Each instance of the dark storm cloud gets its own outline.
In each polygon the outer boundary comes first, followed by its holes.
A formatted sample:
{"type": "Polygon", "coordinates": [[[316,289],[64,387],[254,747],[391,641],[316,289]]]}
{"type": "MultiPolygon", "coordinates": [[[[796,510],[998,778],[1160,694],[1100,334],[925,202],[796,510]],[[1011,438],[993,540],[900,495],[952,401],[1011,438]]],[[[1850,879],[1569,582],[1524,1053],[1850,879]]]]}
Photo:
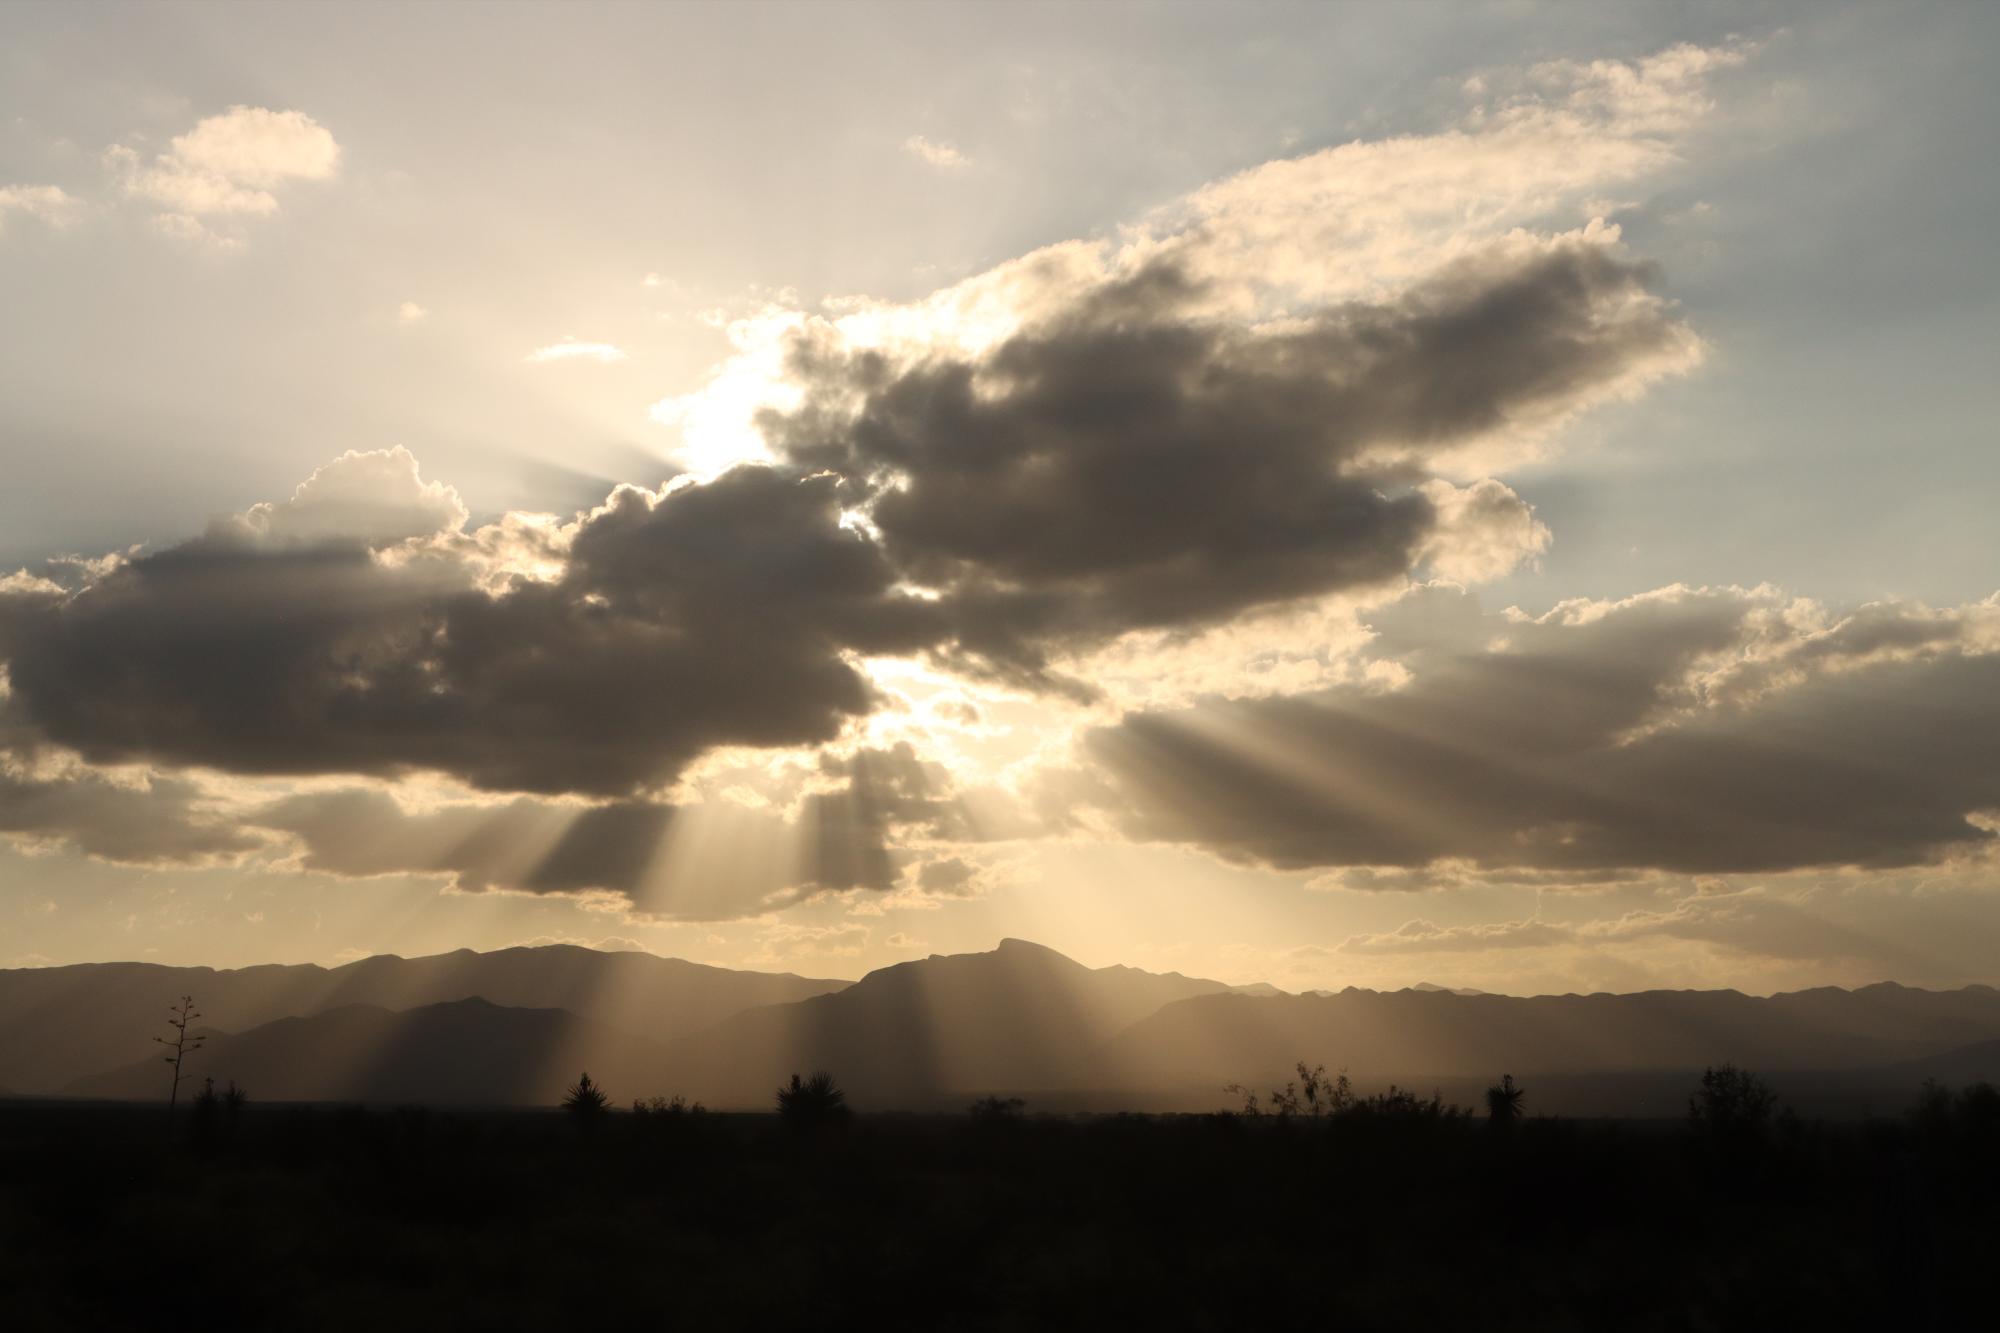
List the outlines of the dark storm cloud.
{"type": "Polygon", "coordinates": [[[0,650],[7,657],[13,725],[97,761],[145,760],[259,773],[443,771],[484,789],[619,794],[672,777],[686,761],[717,744],[784,745],[827,741],[874,704],[868,685],[843,652],[907,652],[936,638],[929,604],[893,593],[896,574],[873,544],[839,526],[840,482],[750,467],[660,496],[623,488],[581,523],[556,581],[515,580],[496,594],[481,589],[449,540],[383,555],[366,541],[311,535],[277,540],[259,525],[235,519],[180,547],[130,561],[71,597],[31,588],[0,599],[0,650]]]}
{"type": "Polygon", "coordinates": [[[1769,603],[1746,594],[1671,592],[1535,622],[1490,618],[1485,631],[1509,638],[1503,651],[1429,649],[1412,682],[1395,691],[1351,690],[1132,715],[1090,737],[1086,750],[1110,772],[1127,829],[1141,837],[1203,844],[1226,856],[1287,867],[1418,866],[1448,858],[1480,867],[1580,871],[1758,872],[1841,865],[1883,868],[1926,863],[1991,838],[1967,817],[2000,808],[2000,653],[1991,652],[1991,604],[1950,614],[1879,607],[1823,632],[1788,631],[1769,603]]]}
{"type": "Polygon", "coordinates": [[[1687,345],[1685,330],[1644,290],[1648,272],[1587,241],[1464,261],[1391,304],[1346,306],[1259,332],[1198,316],[1200,293],[1171,268],[1152,269],[1008,340],[983,359],[938,359],[896,372],[877,354],[842,357],[801,342],[794,370],[813,391],[797,412],[764,416],[771,442],[799,465],[836,471],[873,500],[869,512],[891,561],[914,581],[942,592],[960,656],[1033,680],[1059,650],[1089,646],[1128,629],[1216,623],[1253,607],[1396,579],[1418,563],[1437,526],[1434,505],[1412,487],[1427,476],[1422,457],[1572,405],[1687,345]]]}

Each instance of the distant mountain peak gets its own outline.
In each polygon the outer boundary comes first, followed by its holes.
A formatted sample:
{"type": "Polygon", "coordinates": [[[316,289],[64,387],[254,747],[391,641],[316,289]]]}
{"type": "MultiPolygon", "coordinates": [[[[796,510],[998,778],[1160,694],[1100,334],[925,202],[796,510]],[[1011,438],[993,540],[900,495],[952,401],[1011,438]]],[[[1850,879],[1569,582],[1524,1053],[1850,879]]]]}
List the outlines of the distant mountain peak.
{"type": "Polygon", "coordinates": [[[1054,949],[1036,942],[1014,937],[1005,937],[998,942],[995,952],[1004,953],[1020,953],[1052,956],[1067,961],[1073,961],[1054,949]]]}

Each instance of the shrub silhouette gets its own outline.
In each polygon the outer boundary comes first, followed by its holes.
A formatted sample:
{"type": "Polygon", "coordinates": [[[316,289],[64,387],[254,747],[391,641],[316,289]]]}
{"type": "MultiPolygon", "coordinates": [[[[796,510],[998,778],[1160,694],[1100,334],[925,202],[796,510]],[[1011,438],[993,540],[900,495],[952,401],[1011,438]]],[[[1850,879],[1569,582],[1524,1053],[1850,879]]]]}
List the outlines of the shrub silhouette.
{"type": "Polygon", "coordinates": [[[1026,1104],[1023,1098],[1015,1097],[1004,1098],[997,1095],[990,1095],[973,1102],[969,1109],[972,1119],[982,1123],[1003,1123],[1016,1121],[1021,1118],[1026,1104]]]}
{"type": "Polygon", "coordinates": [[[641,1117],[657,1117],[677,1120],[705,1115],[707,1110],[700,1102],[688,1103],[684,1097],[677,1095],[669,1099],[656,1096],[649,1099],[635,1099],[631,1108],[634,1115],[641,1117]]]}
{"type": "Polygon", "coordinates": [[[247,1094],[231,1080],[225,1090],[217,1091],[213,1077],[206,1077],[200,1090],[191,1101],[190,1135],[197,1147],[206,1148],[223,1138],[233,1138],[238,1129],[243,1109],[247,1102],[247,1094]]]}
{"type": "Polygon", "coordinates": [[[1698,1138],[1733,1155],[1763,1141],[1777,1101],[1776,1094],[1760,1077],[1731,1063],[1706,1068],[1700,1084],[1689,1100],[1688,1124],[1698,1138]]]}
{"type": "Polygon", "coordinates": [[[207,1146],[213,1139],[219,1114],[220,1095],[215,1090],[213,1077],[203,1079],[203,1085],[191,1100],[189,1124],[189,1132],[194,1142],[199,1146],[207,1146]]]}
{"type": "Polygon", "coordinates": [[[1705,1070],[1699,1087],[1689,1100],[1689,1120],[1698,1129],[1721,1132],[1758,1131],[1769,1121],[1777,1099],[1776,1095],[1760,1077],[1729,1062],[1705,1070]]]}
{"type": "Polygon", "coordinates": [[[599,1086],[593,1083],[586,1071],[581,1074],[579,1080],[567,1090],[561,1106],[581,1123],[595,1122],[610,1111],[610,1099],[599,1086]]]}
{"type": "Polygon", "coordinates": [[[1524,1090],[1514,1083],[1511,1074],[1503,1074],[1502,1082],[1487,1089],[1485,1098],[1489,1121],[1496,1125],[1510,1125],[1521,1116],[1524,1099],[1524,1090]]]}
{"type": "Polygon", "coordinates": [[[810,1130],[841,1124],[851,1115],[844,1093],[837,1085],[830,1073],[819,1071],[804,1079],[794,1072],[788,1085],[780,1087],[776,1093],[776,1109],[786,1126],[799,1130],[810,1130]]]}
{"type": "Polygon", "coordinates": [[[1242,1114],[1253,1118],[1268,1114],[1281,1119],[1296,1117],[1319,1118],[1344,1114],[1356,1105],[1351,1083],[1345,1071],[1329,1079],[1323,1065],[1309,1066],[1302,1059],[1295,1064],[1297,1077],[1269,1093],[1267,1112],[1254,1092],[1239,1084],[1228,1084],[1223,1091],[1243,1097],[1242,1114]]]}
{"type": "Polygon", "coordinates": [[[2000,1139],[2000,1089],[1988,1082],[1978,1081],[1964,1087],[1955,1095],[1949,1087],[1932,1078],[1927,1078],[1922,1085],[1915,1105],[1911,1108],[1910,1118],[1919,1130],[1934,1135],[1961,1133],[2000,1139]]]}
{"type": "Polygon", "coordinates": [[[1224,1091],[1243,1096],[1242,1115],[1254,1118],[1268,1116],[1283,1122],[1295,1118],[1331,1121],[1373,1120],[1402,1122],[1462,1120],[1470,1115],[1469,1109],[1445,1102],[1437,1091],[1427,1100],[1412,1091],[1392,1086],[1385,1092],[1363,1097],[1356,1094],[1345,1071],[1329,1078],[1323,1065],[1311,1066],[1300,1060],[1295,1066],[1297,1077],[1269,1093],[1267,1103],[1260,1103],[1258,1096],[1239,1084],[1226,1085],[1224,1091]]]}
{"type": "Polygon", "coordinates": [[[1403,1123],[1460,1121],[1470,1117],[1471,1111],[1454,1103],[1445,1103],[1436,1089],[1428,1100],[1413,1091],[1392,1084],[1387,1091],[1356,1100],[1340,1114],[1345,1118],[1378,1120],[1403,1123]]]}
{"type": "Polygon", "coordinates": [[[1961,1126],[1988,1134],[2000,1133],[2000,1089],[1993,1084],[1982,1080],[1961,1089],[1956,1104],[1955,1117],[1961,1126]]]}

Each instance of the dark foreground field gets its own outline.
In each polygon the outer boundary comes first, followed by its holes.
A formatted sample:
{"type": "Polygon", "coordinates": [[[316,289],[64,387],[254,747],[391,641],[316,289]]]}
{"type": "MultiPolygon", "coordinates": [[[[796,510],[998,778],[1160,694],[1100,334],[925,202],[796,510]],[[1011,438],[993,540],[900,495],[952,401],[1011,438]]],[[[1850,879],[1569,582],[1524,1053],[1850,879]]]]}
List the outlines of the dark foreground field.
{"type": "Polygon", "coordinates": [[[1988,1108],[1939,1102],[1931,1116],[1840,1127],[1780,1122],[1744,1136],[1698,1134],[1684,1125],[1526,1121],[1499,1131],[1478,1120],[1197,1117],[1091,1119],[868,1117],[803,1133],[764,1116],[612,1115],[583,1126],[556,1112],[475,1114],[254,1105],[198,1126],[184,1108],[171,1142],[159,1108],[0,1102],[0,1289],[7,1328],[489,1328],[632,1327],[1203,1328],[1761,1329],[1971,1327],[1993,1312],[1991,1263],[2000,1239],[2000,1128],[1988,1108]]]}

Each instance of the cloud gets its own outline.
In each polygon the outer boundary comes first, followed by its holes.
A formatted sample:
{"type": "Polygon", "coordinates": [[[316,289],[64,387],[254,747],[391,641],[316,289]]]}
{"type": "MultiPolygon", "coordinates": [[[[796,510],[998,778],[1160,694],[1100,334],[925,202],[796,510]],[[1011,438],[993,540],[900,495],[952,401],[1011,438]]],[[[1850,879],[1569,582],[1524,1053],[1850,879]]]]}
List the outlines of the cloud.
{"type": "Polygon", "coordinates": [[[970,896],[976,892],[979,867],[958,856],[951,856],[923,863],[917,869],[915,879],[916,886],[928,894],[946,896],[970,896]]]}
{"type": "Polygon", "coordinates": [[[1566,927],[1534,920],[1443,927],[1422,919],[1411,920],[1391,933],[1354,935],[1337,947],[1343,953],[1372,954],[1454,952],[1541,947],[1570,941],[1574,933],[1566,927]]]}
{"type": "Polygon", "coordinates": [[[683,461],[706,477],[743,458],[836,472],[851,486],[850,509],[910,583],[936,598],[951,636],[935,653],[948,670],[1088,698],[1081,659],[1128,634],[1213,629],[1251,612],[1392,587],[1416,569],[1467,582],[1496,578],[1539,556],[1551,537],[1526,500],[1483,470],[1539,453],[1571,417],[1697,365],[1703,346],[1602,219],[1565,231],[1529,227],[1589,219],[1586,203],[1616,185],[1666,168],[1709,109],[1708,79],[1747,58],[1736,46],[1706,53],[1689,47],[1630,64],[1554,65],[1480,87],[1458,125],[1436,134],[1354,144],[1260,167],[1208,186],[1106,241],[1054,244],[909,304],[843,302],[832,317],[775,304],[726,326],[735,351],[705,388],[656,403],[654,418],[681,430],[683,461]]]}
{"type": "Polygon", "coordinates": [[[423,306],[413,301],[404,301],[399,305],[397,314],[399,322],[406,325],[420,322],[427,318],[430,312],[423,306]]]}
{"type": "Polygon", "coordinates": [[[745,961],[758,966],[781,966],[802,961],[810,963],[828,959],[857,957],[868,944],[871,932],[868,927],[857,925],[815,925],[788,923],[774,923],[763,928],[758,949],[745,961]]]}
{"type": "Polygon", "coordinates": [[[342,151],[329,131],[305,113],[239,105],[199,121],[193,129],[172,139],[167,149],[147,159],[136,149],[120,144],[107,152],[107,159],[129,195],[158,206],[156,221],[167,231],[185,236],[225,239],[208,224],[215,219],[270,216],[280,208],[276,191],[296,181],[324,181],[336,175],[342,151]]]}
{"type": "Polygon", "coordinates": [[[841,475],[893,561],[912,582],[935,591],[954,628],[957,665],[1046,686],[1051,655],[1086,648],[1131,630],[1216,624],[1253,608],[1400,580],[1424,558],[1457,574],[1502,572],[1546,544],[1547,534],[1508,487],[1492,481],[1466,490],[1426,479],[1418,459],[1555,414],[1684,359],[1689,335],[1646,289],[1647,274],[1598,233],[1495,248],[1459,259],[1389,304],[1344,306],[1273,329],[1246,330],[1189,316],[1199,291],[1177,268],[1150,269],[1010,338],[981,359],[933,359],[899,372],[874,353],[844,355],[799,343],[793,370],[809,387],[799,408],[761,418],[775,451],[802,467],[841,475]]]}
{"type": "Polygon", "coordinates": [[[618,795],[669,784],[685,763],[713,747],[828,743],[876,701],[853,656],[909,654],[939,635],[932,604],[898,590],[898,575],[869,540],[843,526],[840,481],[745,467],[705,485],[615,491],[603,505],[555,533],[540,532],[555,568],[496,574],[486,562],[522,532],[456,529],[463,512],[452,492],[421,481],[405,452],[347,455],[279,504],[258,506],[175,548],[126,560],[73,594],[0,593],[0,646],[13,684],[4,717],[97,763],[137,760],[265,774],[441,772],[488,790],[618,795]]]}
{"type": "Polygon", "coordinates": [[[511,947],[536,948],[554,945],[571,945],[606,952],[652,952],[646,944],[633,938],[621,936],[603,936],[595,939],[571,935],[549,935],[545,934],[522,939],[511,947]]]}
{"type": "Polygon", "coordinates": [[[1721,894],[1702,894],[1685,898],[1666,911],[1632,911],[1618,917],[1581,923],[1575,929],[1575,938],[1585,943],[1608,943],[1659,937],[1710,943],[1770,958],[1797,960],[1863,959],[1892,968],[1905,967],[1913,960],[1908,950],[1876,929],[1858,929],[1814,910],[1810,899],[1797,903],[1765,892],[1752,890],[1721,894]]]}
{"type": "Polygon", "coordinates": [[[626,359],[626,353],[615,345],[599,342],[581,342],[566,338],[562,342],[542,347],[531,352],[524,358],[527,362],[539,364],[570,361],[594,361],[600,363],[612,363],[626,359]]]}
{"type": "Polygon", "coordinates": [[[1635,180],[1668,171],[1714,108],[1713,80],[1754,55],[1754,45],[1734,43],[1710,49],[1681,45],[1636,61],[1548,62],[1525,71],[1496,70],[1466,83],[1466,106],[1456,121],[1433,133],[1358,141],[1259,166],[1204,187],[1161,212],[1137,244],[1150,253],[1181,257],[1192,274],[1243,306],[1294,306],[1300,302],[1375,299],[1432,269],[1439,255],[1566,211],[1599,212],[1593,201],[1635,180]]]}
{"type": "Polygon", "coordinates": [[[1115,816],[1132,836],[1205,846],[1226,857],[1286,867],[1394,867],[1566,874],[1574,882],[1622,880],[1644,870],[1700,874],[1853,866],[1881,869],[1943,862],[1990,844],[2000,784],[2000,598],[1945,611],[1877,604],[1842,618],[1767,591],[1668,589],[1615,602],[1570,602],[1537,619],[1517,613],[1452,622],[1471,642],[1427,647],[1400,688],[1343,687],[1309,694],[1140,713],[1090,734],[1084,751],[1110,778],[1115,816]]]}
{"type": "MultiPolygon", "coordinates": [[[[901,843],[965,842],[985,837],[943,767],[922,761],[908,744],[822,756],[806,789],[784,805],[752,806],[725,796],[673,804],[625,800],[595,805],[526,797],[501,802],[456,800],[415,804],[379,786],[301,792],[237,813],[242,827],[288,839],[297,869],[349,877],[420,875],[442,877],[458,891],[617,896],[639,913],[664,919],[717,920],[757,915],[824,892],[896,890],[905,864],[916,864],[901,843]]],[[[973,868],[954,857],[927,863],[917,876],[925,893],[955,895],[971,892],[973,868]]]]}
{"type": "MultiPolygon", "coordinates": [[[[1648,882],[1668,882],[1658,872],[1636,868],[1625,878],[1599,870],[1552,870],[1511,866],[1487,868],[1461,858],[1442,858],[1417,866],[1352,866],[1331,870],[1308,881],[1305,887],[1313,891],[1348,891],[1370,893],[1409,893],[1470,888],[1496,888],[1593,891],[1648,882]]],[[[1711,882],[1711,877],[1697,877],[1697,882],[1711,882]]]]}
{"type": "Polygon", "coordinates": [[[84,204],[59,187],[51,185],[12,185],[0,187],[0,231],[4,231],[8,217],[16,214],[32,218],[50,227],[60,229],[73,224],[82,215],[84,204]]]}
{"type": "Polygon", "coordinates": [[[1782,893],[1765,888],[1729,889],[1714,884],[1663,909],[1637,909],[1599,918],[1554,922],[1537,918],[1441,926],[1419,917],[1390,932],[1350,936],[1332,952],[1339,955],[1378,956],[1555,952],[1566,957],[1611,958],[1642,967],[1679,945],[1689,944],[1771,964],[1852,964],[1864,977],[1889,974],[1942,979],[1946,985],[1979,973],[1978,949],[1962,939],[1967,908],[1990,911],[1991,886],[1936,888],[1912,896],[1890,876],[1870,881],[1878,892],[1857,897],[1837,883],[1800,884],[1782,893]]]}
{"type": "Polygon", "coordinates": [[[1475,584],[1501,578],[1543,553],[1552,541],[1552,531],[1535,516],[1531,507],[1503,482],[1488,478],[1464,488],[1438,478],[1427,482],[1419,489],[1432,506],[1435,516],[1430,537],[1419,557],[1441,579],[1475,584]]]}
{"type": "MultiPolygon", "coordinates": [[[[1544,65],[1530,75],[1497,71],[1471,89],[1461,116],[1437,132],[1361,141],[1259,166],[1212,183],[1119,229],[1114,238],[1062,241],[984,271],[914,302],[842,302],[835,318],[796,309],[783,299],[726,324],[736,351],[706,388],[661,401],[655,417],[683,427],[683,461],[705,475],[735,460],[768,458],[751,420],[761,409],[794,407],[799,393],[784,352],[803,337],[826,353],[874,353],[896,372],[939,358],[976,362],[1025,329],[1079,308],[1097,292],[1130,287],[1145,273],[1175,273],[1185,279],[1185,316],[1196,322],[1272,323],[1350,303],[1385,304],[1473,251],[1587,223],[1603,213],[1605,196],[1645,177],[1671,172],[1712,109],[1711,80],[1747,59],[1752,48],[1739,44],[1710,50],[1680,47],[1640,61],[1544,65]]],[[[1467,481],[1539,446],[1562,412],[1502,439],[1484,438],[1455,459],[1454,480],[1467,481]]],[[[1653,375],[1691,365],[1700,349],[1690,336],[1653,375]]],[[[1650,376],[1605,386],[1609,392],[1631,392],[1650,376]]],[[[1616,229],[1595,222],[1591,233],[1613,238],[1616,229]]]]}
{"type": "MultiPolygon", "coordinates": [[[[525,803],[470,800],[445,811],[353,805],[418,839],[372,851],[341,846],[298,806],[277,829],[321,864],[454,875],[464,884],[649,897],[660,856],[696,824],[675,784],[718,748],[840,747],[783,813],[791,859],[749,876],[772,891],[870,889],[955,875],[951,845],[1033,823],[863,730],[887,698],[874,679],[883,661],[1079,699],[1095,698],[1092,670],[1120,652],[1127,678],[1157,677],[1164,659],[1295,625],[1361,637],[1328,601],[1387,598],[1414,575],[1490,580],[1534,559],[1550,539],[1527,499],[1483,471],[1486,459],[1526,457],[1573,415],[1695,365],[1702,345],[1616,230],[1580,210],[1591,193],[1669,164],[1724,57],[1557,70],[1480,99],[1449,132],[1334,149],[1218,182],[1107,240],[1053,245],[908,305],[844,303],[837,319],[796,310],[791,295],[727,328],[735,350],[705,389],[658,405],[704,465],[656,491],[623,485],[573,517],[517,514],[472,527],[463,501],[399,449],[345,454],[282,500],[255,506],[176,546],[0,582],[1,736],[10,750],[223,774],[443,778],[525,803]],[[437,852],[428,841],[479,836],[553,839],[534,857],[437,852]]],[[[287,182],[330,177],[340,154],[329,133],[300,113],[232,108],[150,157],[116,152],[129,189],[176,226],[269,214],[287,182]]],[[[1297,706],[1286,691],[1361,671],[1323,635],[1264,673],[1270,710],[1297,706]]],[[[528,360],[617,359],[617,347],[566,339],[528,360]]],[[[1803,659],[1730,684],[1747,701],[1806,668],[1803,659]]],[[[1379,660],[1361,699],[1415,665],[1379,660]]],[[[1229,844],[1192,822],[1172,836],[1229,844]]],[[[1265,856],[1249,820],[1240,854],[1265,856]]]]}
{"type": "Polygon", "coordinates": [[[458,891],[573,895],[612,894],[640,912],[667,918],[709,920],[747,916],[797,899],[800,878],[810,884],[811,870],[796,875],[785,854],[789,831],[781,820],[757,812],[701,810],[642,803],[581,806],[524,798],[496,804],[456,803],[412,810],[381,789],[354,788],[289,796],[244,815],[245,823],[290,838],[299,870],[351,878],[405,875],[440,877],[458,891]]]}
{"type": "Polygon", "coordinates": [[[216,524],[209,540],[244,540],[268,547],[305,548],[356,541],[373,549],[458,530],[466,520],[467,510],[452,487],[422,480],[415,457],[400,446],[384,451],[350,451],[318,470],[285,501],[257,504],[243,514],[216,524]]]}
{"type": "Polygon", "coordinates": [[[902,145],[903,151],[932,167],[948,171],[959,170],[969,165],[969,159],[955,146],[947,142],[932,140],[920,134],[915,134],[905,139],[902,145]]]}
{"type": "Polygon", "coordinates": [[[98,859],[138,865],[191,865],[233,861],[263,845],[263,840],[210,808],[195,782],[155,775],[125,778],[72,768],[40,773],[0,754],[0,837],[36,848],[72,847],[98,859]]]}

